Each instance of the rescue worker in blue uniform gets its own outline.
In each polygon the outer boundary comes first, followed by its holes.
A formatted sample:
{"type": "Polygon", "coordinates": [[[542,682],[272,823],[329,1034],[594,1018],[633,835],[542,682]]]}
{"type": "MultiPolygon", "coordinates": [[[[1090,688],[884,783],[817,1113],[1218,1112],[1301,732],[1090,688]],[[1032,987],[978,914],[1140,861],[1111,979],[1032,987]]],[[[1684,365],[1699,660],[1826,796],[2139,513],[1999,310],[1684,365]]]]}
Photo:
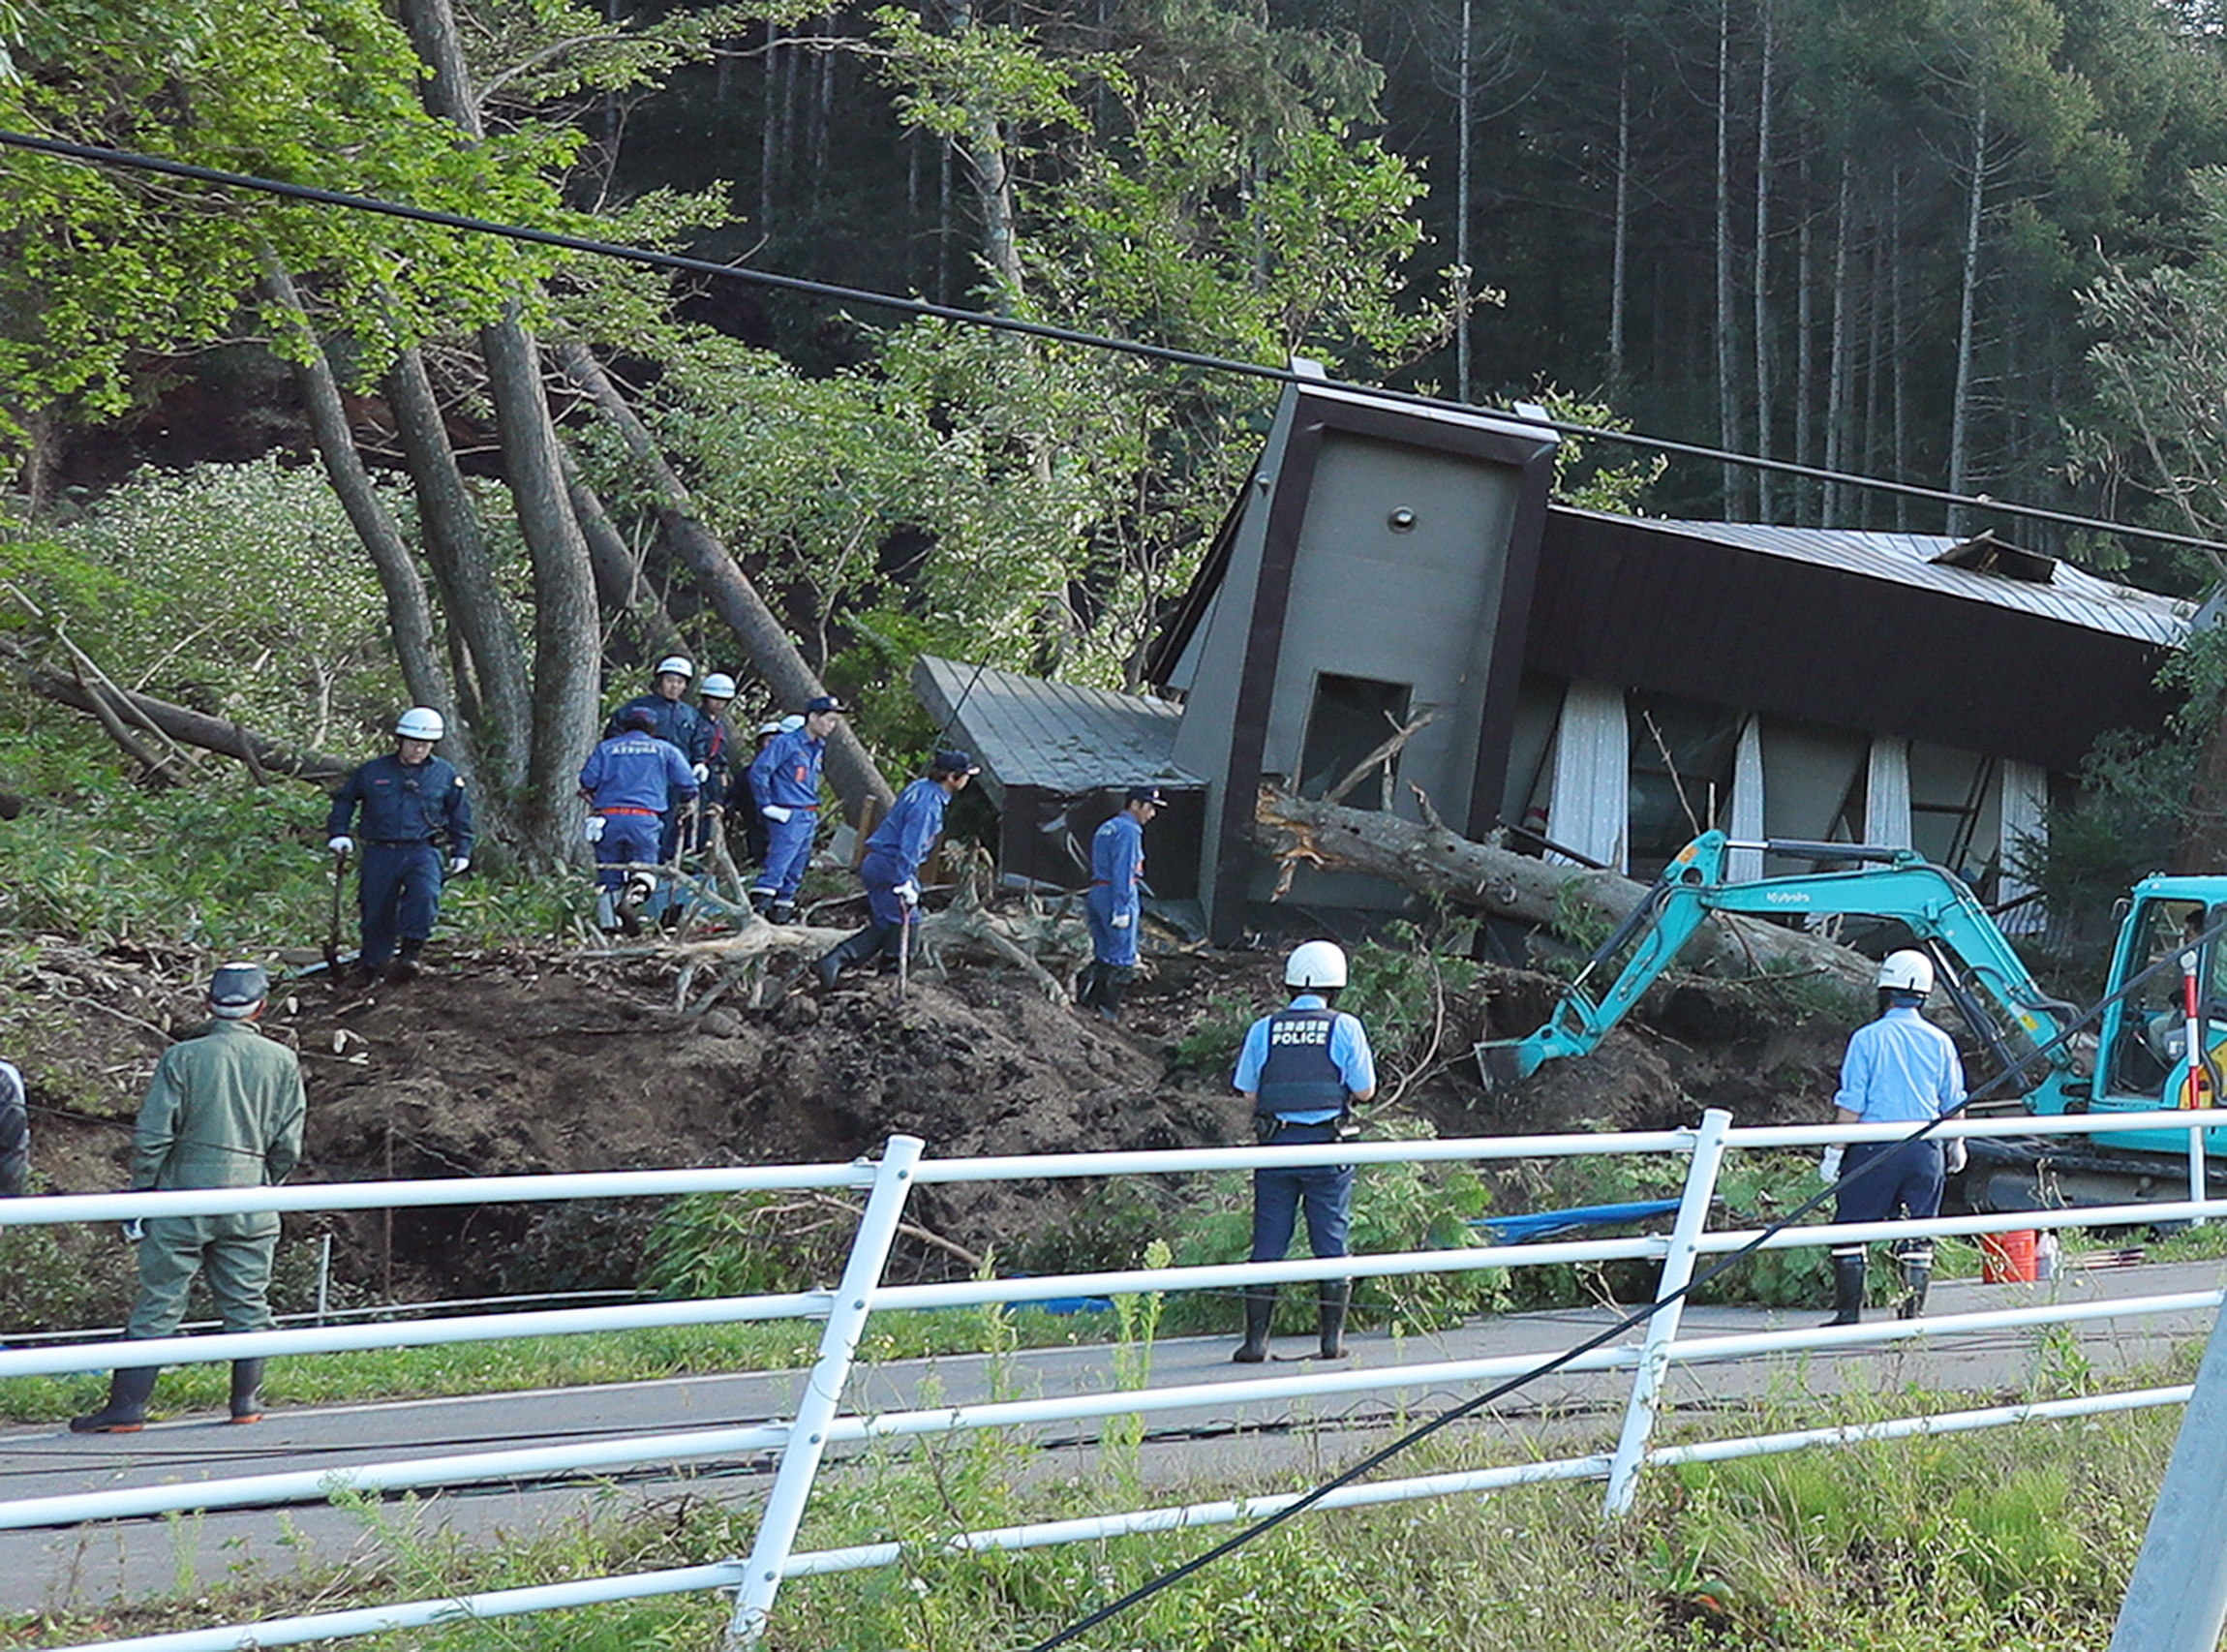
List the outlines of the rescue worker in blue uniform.
{"type": "Polygon", "coordinates": [[[327,819],[327,851],[344,857],[360,847],[359,901],[361,917],[359,968],[364,979],[407,980],[418,972],[420,953],[437,921],[443,881],[467,871],[474,840],[472,810],[461,779],[452,765],[432,753],[444,732],[443,719],[431,708],[413,707],[403,714],[395,725],[396,751],[356,768],[336,791],[327,819]]]}
{"type": "Polygon", "coordinates": [[[821,694],[807,703],[800,727],[778,734],[750,765],[749,781],[768,830],[768,848],[763,868],[748,896],[753,907],[778,925],[794,922],[796,899],[808,864],[816,833],[826,744],[842,709],[836,697],[821,694]]]}
{"type": "Polygon", "coordinates": [[[802,718],[791,718],[763,721],[754,731],[752,750],[747,759],[738,758],[734,788],[738,812],[742,816],[745,843],[744,864],[762,867],[768,854],[770,822],[763,813],[752,772],[753,766],[775,738],[792,727],[802,728],[802,718]]]}
{"type": "MultiPolygon", "coordinates": [[[[628,713],[643,712],[651,717],[650,732],[676,746],[698,787],[707,776],[712,730],[702,713],[685,698],[695,672],[691,659],[676,655],[660,659],[654,670],[652,691],[627,700],[613,713],[603,732],[606,739],[620,735],[629,727],[623,720],[628,713]]],[[[686,798],[676,792],[659,809],[660,827],[655,859],[665,864],[675,859],[686,798]]],[[[686,797],[697,795],[693,787],[686,797]]]]}
{"type": "Polygon", "coordinates": [[[1118,1022],[1122,1000],[1138,965],[1144,867],[1143,832],[1164,801],[1157,787],[1142,786],[1129,789],[1123,808],[1097,828],[1092,841],[1092,881],[1084,899],[1085,917],[1091,938],[1093,958],[1079,983],[1075,1002],[1111,1024],[1118,1022]]]}
{"type": "Polygon", "coordinates": [[[817,961],[814,969],[823,988],[834,988],[845,964],[866,963],[885,954],[894,962],[920,900],[919,872],[941,833],[949,802],[981,770],[963,750],[935,752],[927,777],[909,784],[868,839],[858,873],[866,887],[869,915],[869,927],[842,941],[817,961]]]}
{"type": "MultiPolygon", "coordinates": [[[[1233,1083],[1253,1108],[1256,1137],[1263,1145],[1289,1146],[1329,1143],[1343,1139],[1352,1105],[1372,1099],[1377,1084],[1370,1044],[1358,1019],[1331,1007],[1348,978],[1344,951],[1328,940],[1310,940],[1294,949],[1287,963],[1284,984],[1297,991],[1287,1008],[1254,1022],[1243,1041],[1233,1083]]],[[[1347,1256],[1353,1166],[1321,1165],[1255,1171],[1252,1262],[1281,1261],[1289,1247],[1299,1211],[1303,1206],[1312,1256],[1347,1256]]],[[[1318,1282],[1319,1357],[1329,1361],[1346,1356],[1343,1334],[1351,1292],[1350,1278],[1318,1282]]],[[[1239,1363],[1266,1360],[1277,1289],[1268,1284],[1244,1291],[1245,1337],[1232,1358],[1239,1363]]]]}
{"type": "MultiPolygon", "coordinates": [[[[290,1048],[255,1028],[268,995],[268,973],[253,963],[233,963],[215,971],[206,995],[213,1020],[166,1051],[158,1062],[135,1125],[130,1183],[135,1191],[277,1185],[300,1159],[306,1100],[298,1057],[290,1048]]],[[[197,1276],[204,1279],[226,1333],[253,1332],[271,1327],[267,1297],[280,1220],[275,1210],[223,1215],[151,1217],[127,1221],[124,1233],[137,1244],[139,1292],[124,1334],[135,1341],[175,1335],[187,1310],[189,1291],[197,1276]]],[[[117,1433],[140,1430],[160,1368],[150,1365],[116,1369],[103,1409],[70,1423],[74,1433],[117,1433]]],[[[229,1420],[236,1424],[260,1422],[262,1358],[232,1361],[229,1420]]]]}
{"type": "MultiPolygon", "coordinates": [[[[1837,1123],[1880,1122],[1920,1123],[1961,1109],[1968,1093],[1961,1059],[1951,1037],[1918,1013],[1935,981],[1932,962],[1921,951],[1906,950],[1889,954],[1877,972],[1879,1016],[1851,1034],[1835,1100],[1837,1123]]],[[[1843,1224],[1930,1218],[1938,1214],[1946,1175],[1964,1168],[1966,1144],[1930,1138],[1919,1143],[1862,1143],[1827,1147],[1819,1169],[1826,1182],[1839,1182],[1835,1220],[1843,1224]]],[[[1835,1313],[1828,1326],[1860,1324],[1866,1285],[1867,1247],[1860,1242],[1831,1247],[1835,1313]]],[[[1934,1259],[1932,1240],[1914,1238],[1896,1243],[1903,1289],[1896,1315],[1908,1319],[1923,1313],[1934,1259]]]]}
{"type": "Polygon", "coordinates": [[[725,719],[736,693],[737,685],[733,677],[716,672],[707,674],[699,689],[698,707],[706,731],[701,763],[698,828],[688,848],[691,852],[708,849],[716,834],[724,832],[736,754],[734,732],[725,719]]]}
{"type": "Polygon", "coordinates": [[[621,713],[622,731],[594,747],[580,773],[578,784],[591,809],[584,830],[599,863],[597,923],[603,933],[638,933],[637,910],[655,884],[645,867],[659,862],[660,816],[670,797],[695,798],[699,785],[678,748],[653,731],[654,715],[644,707],[634,707],[621,713]]]}

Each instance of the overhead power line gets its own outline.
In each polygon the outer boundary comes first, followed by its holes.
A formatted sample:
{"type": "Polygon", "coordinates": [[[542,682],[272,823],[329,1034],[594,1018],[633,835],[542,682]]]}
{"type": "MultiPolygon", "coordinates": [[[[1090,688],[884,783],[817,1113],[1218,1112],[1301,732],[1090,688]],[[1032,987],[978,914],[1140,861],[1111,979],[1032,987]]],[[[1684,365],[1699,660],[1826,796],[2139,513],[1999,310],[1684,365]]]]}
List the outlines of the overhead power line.
{"type": "Polygon", "coordinates": [[[427,208],[376,197],[195,165],[177,160],[0,129],[0,145],[97,165],[131,169],[635,263],[639,265],[969,325],[1174,365],[1276,383],[1343,390],[1438,410],[1454,407],[1549,429],[1561,435],[1906,498],[2201,550],[2227,566],[2227,545],[2210,538],[1777,459],[1632,432],[1465,404],[1443,398],[1127,339],[585,236],[427,208]]]}

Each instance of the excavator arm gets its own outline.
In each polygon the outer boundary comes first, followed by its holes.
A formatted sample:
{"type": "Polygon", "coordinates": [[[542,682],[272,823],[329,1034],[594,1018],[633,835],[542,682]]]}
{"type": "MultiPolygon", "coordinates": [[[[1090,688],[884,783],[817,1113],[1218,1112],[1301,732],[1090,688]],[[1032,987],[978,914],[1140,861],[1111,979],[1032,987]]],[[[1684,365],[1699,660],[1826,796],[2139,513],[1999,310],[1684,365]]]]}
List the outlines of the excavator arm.
{"type": "MultiPolygon", "coordinates": [[[[1487,1089],[1526,1079],[1551,1059],[1590,1054],[1673,962],[1699,926],[1715,913],[1753,915],[1864,915],[1899,920],[1935,953],[1946,953],[1960,967],[1942,974],[1962,1012],[2007,1065],[1999,1025],[1971,995],[1975,987],[2036,1047],[2069,1025],[2075,1011],[2044,994],[2001,932],[1962,880],[1910,850],[1864,845],[1786,841],[1736,845],[1721,832],[1709,832],[1683,847],[1643,900],[1588,961],[1541,1027],[1521,1040],[1485,1042],[1475,1047],[1487,1089]],[[1725,864],[1735,846],[1797,857],[1867,862],[1856,869],[1728,882],[1725,864]]],[[[2053,1052],[2052,1064],[2069,1070],[2069,1055],[2053,1052]]]]}

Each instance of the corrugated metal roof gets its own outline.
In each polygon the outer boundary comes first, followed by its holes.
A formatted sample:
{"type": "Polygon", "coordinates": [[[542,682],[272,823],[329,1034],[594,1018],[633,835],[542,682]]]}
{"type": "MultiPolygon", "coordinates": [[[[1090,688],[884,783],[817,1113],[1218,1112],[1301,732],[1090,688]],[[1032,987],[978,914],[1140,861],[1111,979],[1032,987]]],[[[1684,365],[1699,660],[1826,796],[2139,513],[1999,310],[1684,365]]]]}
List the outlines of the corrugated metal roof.
{"type": "Polygon", "coordinates": [[[1557,512],[1629,523],[1646,531],[1693,537],[2023,611],[2167,647],[2178,647],[2188,634],[2195,606],[2185,601],[2112,583],[2060,562],[2051,583],[2040,584],[1937,564],[1933,559],[1961,541],[1953,536],[1852,530],[1793,528],[1770,525],[1633,518],[1556,507],[1557,512]]]}
{"type": "Polygon", "coordinates": [[[1066,793],[1157,781],[1195,786],[1205,783],[1175,767],[1172,758],[1181,708],[1157,699],[1065,684],[932,657],[920,658],[911,681],[924,705],[939,724],[949,724],[999,785],[1029,785],[1066,793]]]}

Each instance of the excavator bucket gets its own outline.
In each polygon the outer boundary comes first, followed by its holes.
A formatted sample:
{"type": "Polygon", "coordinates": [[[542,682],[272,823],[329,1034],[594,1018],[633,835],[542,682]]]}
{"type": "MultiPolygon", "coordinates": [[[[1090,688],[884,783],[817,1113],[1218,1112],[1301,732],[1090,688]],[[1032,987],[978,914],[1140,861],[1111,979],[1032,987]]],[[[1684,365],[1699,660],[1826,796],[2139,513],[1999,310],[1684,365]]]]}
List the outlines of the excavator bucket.
{"type": "Polygon", "coordinates": [[[1474,1048],[1482,1087],[1488,1094],[1511,1087],[1529,1075],[1521,1060],[1519,1051],[1523,1041],[1495,1041],[1477,1044],[1474,1048]]]}

